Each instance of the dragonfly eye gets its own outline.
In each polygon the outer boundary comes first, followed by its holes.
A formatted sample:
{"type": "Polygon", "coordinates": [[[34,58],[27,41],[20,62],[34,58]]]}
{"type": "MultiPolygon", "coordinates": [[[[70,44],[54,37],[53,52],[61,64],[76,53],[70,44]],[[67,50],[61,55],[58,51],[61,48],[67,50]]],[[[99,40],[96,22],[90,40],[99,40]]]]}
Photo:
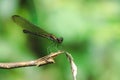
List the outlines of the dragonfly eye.
{"type": "Polygon", "coordinates": [[[62,43],[63,41],[63,37],[61,37],[57,39],[58,41],[58,43],[62,43]]]}

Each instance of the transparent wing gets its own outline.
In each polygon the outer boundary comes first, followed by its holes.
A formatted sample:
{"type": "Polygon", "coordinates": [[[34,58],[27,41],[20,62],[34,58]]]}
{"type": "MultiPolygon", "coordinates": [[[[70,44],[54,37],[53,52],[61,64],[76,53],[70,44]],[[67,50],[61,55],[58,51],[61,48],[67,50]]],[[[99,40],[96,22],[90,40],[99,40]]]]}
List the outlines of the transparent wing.
{"type": "Polygon", "coordinates": [[[30,22],[22,17],[21,17],[17,15],[13,15],[12,18],[14,22],[20,26],[25,30],[27,30],[33,33],[40,35],[44,35],[49,36],[50,33],[48,33],[42,29],[35,25],[30,22]]]}

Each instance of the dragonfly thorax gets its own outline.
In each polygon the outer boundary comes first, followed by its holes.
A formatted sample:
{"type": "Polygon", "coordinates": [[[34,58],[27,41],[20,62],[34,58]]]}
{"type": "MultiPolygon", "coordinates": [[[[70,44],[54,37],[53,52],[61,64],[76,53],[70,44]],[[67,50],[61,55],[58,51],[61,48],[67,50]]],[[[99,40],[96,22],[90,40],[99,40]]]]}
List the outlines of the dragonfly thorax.
{"type": "Polygon", "coordinates": [[[55,36],[51,34],[50,36],[49,36],[52,41],[58,43],[62,43],[63,42],[63,38],[62,37],[58,38],[55,36]]]}

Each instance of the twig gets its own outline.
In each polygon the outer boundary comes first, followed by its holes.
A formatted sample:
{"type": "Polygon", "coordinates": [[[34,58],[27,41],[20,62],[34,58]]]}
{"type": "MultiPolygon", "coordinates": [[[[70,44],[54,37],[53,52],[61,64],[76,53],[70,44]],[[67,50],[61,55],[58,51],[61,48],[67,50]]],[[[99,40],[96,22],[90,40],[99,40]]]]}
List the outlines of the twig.
{"type": "Polygon", "coordinates": [[[54,60],[55,57],[60,54],[64,53],[64,51],[57,51],[59,52],[55,52],[43,57],[36,60],[29,61],[23,62],[19,62],[5,63],[0,63],[0,68],[7,69],[17,68],[24,67],[35,66],[39,66],[46,65],[51,63],[55,63],[54,60]]]}

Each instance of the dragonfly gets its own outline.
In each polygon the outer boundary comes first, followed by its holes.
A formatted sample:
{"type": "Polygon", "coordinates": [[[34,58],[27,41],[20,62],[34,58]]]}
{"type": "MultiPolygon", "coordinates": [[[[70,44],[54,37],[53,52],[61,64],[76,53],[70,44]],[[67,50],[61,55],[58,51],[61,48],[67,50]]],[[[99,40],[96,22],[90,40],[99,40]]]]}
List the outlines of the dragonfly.
{"type": "Polygon", "coordinates": [[[42,37],[47,39],[50,40],[55,43],[60,44],[63,42],[63,37],[61,37],[59,38],[52,34],[47,32],[41,28],[36,25],[33,24],[24,18],[18,15],[13,15],[12,18],[14,22],[23,28],[23,32],[27,34],[32,34],[33,35],[42,37]]]}

